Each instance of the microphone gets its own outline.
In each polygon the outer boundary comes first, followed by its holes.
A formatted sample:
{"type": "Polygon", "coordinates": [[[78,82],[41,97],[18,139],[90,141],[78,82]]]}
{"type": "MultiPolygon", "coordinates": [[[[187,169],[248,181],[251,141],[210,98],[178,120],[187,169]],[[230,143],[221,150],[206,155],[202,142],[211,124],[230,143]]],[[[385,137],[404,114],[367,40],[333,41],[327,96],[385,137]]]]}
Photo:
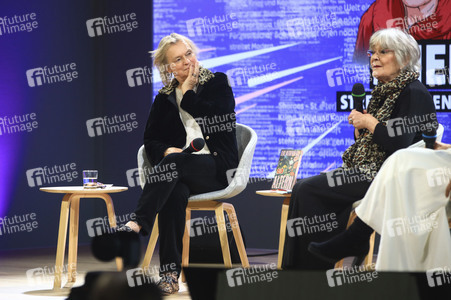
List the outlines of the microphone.
{"type": "Polygon", "coordinates": [[[195,138],[197,139],[192,140],[188,147],[181,152],[186,153],[190,153],[197,152],[203,149],[205,143],[204,139],[200,138],[195,138]]]}
{"type": "Polygon", "coordinates": [[[366,95],[363,84],[359,83],[355,83],[353,86],[352,91],[352,96],[354,104],[354,108],[358,111],[362,113],[363,113],[363,101],[366,95]]]}
{"type": "Polygon", "coordinates": [[[437,136],[437,132],[436,128],[432,125],[433,126],[428,126],[426,130],[422,133],[423,141],[425,142],[426,146],[426,148],[433,149],[436,141],[437,136]]]}

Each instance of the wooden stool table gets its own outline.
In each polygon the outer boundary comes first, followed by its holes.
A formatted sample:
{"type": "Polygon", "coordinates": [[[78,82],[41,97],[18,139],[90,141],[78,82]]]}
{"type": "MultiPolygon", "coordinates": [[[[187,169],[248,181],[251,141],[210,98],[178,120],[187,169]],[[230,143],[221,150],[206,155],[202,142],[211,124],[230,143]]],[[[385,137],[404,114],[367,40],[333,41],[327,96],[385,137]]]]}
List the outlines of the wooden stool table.
{"type": "MultiPolygon", "coordinates": [[[[98,188],[94,189],[85,189],[81,186],[68,186],[64,187],[44,187],[39,190],[51,193],[61,193],[65,194],[62,200],[58,236],[57,249],[55,267],[54,290],[61,288],[61,281],[65,252],[68,219],[70,210],[69,242],[68,251],[68,268],[67,266],[68,280],[65,287],[71,287],[76,280],[78,236],[79,224],[79,203],[81,198],[100,198],[104,200],[106,204],[110,226],[115,228],[116,224],[116,218],[113,203],[109,193],[116,193],[126,191],[128,187],[110,187],[102,189],[98,188]]],[[[122,258],[116,258],[116,262],[118,270],[122,270],[122,258]]]]}
{"type": "Polygon", "coordinates": [[[291,193],[280,193],[274,190],[260,190],[255,193],[264,196],[284,198],[284,201],[282,205],[281,216],[280,229],[279,242],[278,257],[277,268],[282,270],[282,263],[284,246],[286,229],[287,224],[287,220],[289,205],[291,197],[291,193]]]}

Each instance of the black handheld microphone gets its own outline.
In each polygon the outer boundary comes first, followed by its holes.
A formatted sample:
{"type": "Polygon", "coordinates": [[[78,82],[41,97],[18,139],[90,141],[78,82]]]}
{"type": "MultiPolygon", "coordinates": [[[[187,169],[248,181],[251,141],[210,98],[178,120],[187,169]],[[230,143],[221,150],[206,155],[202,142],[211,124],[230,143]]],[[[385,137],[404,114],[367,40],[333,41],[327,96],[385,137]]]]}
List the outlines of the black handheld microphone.
{"type": "Polygon", "coordinates": [[[432,126],[428,127],[422,134],[423,140],[425,142],[426,146],[426,148],[433,149],[436,141],[437,135],[437,130],[432,123],[432,126]]]}
{"type": "Polygon", "coordinates": [[[186,153],[190,153],[197,152],[203,149],[205,143],[204,139],[200,138],[195,138],[197,139],[192,140],[188,147],[181,152],[186,153]]]}
{"type": "MultiPolygon", "coordinates": [[[[354,104],[354,108],[358,111],[362,113],[363,113],[363,101],[366,95],[365,90],[363,84],[359,83],[355,83],[353,86],[352,91],[352,96],[354,104]]],[[[363,134],[363,129],[360,129],[359,132],[360,135],[363,134]]]]}
{"type": "Polygon", "coordinates": [[[359,83],[355,83],[353,86],[352,91],[352,96],[354,104],[354,108],[358,111],[362,113],[363,113],[363,101],[366,95],[365,90],[363,84],[359,83]]]}

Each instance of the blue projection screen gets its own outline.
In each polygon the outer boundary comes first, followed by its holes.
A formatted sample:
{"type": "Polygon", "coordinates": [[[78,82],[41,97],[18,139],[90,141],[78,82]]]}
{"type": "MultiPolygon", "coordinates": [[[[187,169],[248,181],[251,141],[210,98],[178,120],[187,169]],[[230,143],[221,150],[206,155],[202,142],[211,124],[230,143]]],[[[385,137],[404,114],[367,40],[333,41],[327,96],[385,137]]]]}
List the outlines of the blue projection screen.
{"type": "MultiPolygon", "coordinates": [[[[228,1],[167,0],[154,2],[154,49],[156,49],[161,38],[173,32],[185,35],[192,39],[200,49],[199,59],[204,67],[227,74],[235,94],[237,121],[253,128],[257,133],[259,138],[254,157],[251,177],[270,177],[275,168],[281,148],[304,149],[299,176],[304,177],[315,175],[321,171],[342,166],[342,152],[353,143],[353,127],[347,123],[347,116],[353,107],[350,92],[354,83],[362,82],[368,92],[366,100],[370,99],[370,75],[366,53],[369,36],[378,28],[407,26],[409,22],[402,1],[338,1],[334,0],[314,1],[228,1]]],[[[449,80],[449,72],[439,72],[449,67],[450,56],[449,31],[444,32],[433,41],[428,41],[429,27],[435,33],[445,31],[444,22],[450,15],[451,9],[439,4],[434,13],[410,28],[413,35],[422,44],[423,58],[422,82],[426,84],[434,96],[439,122],[448,128],[451,103],[449,80]]],[[[154,97],[163,84],[155,71],[153,76],[154,97]]]]}

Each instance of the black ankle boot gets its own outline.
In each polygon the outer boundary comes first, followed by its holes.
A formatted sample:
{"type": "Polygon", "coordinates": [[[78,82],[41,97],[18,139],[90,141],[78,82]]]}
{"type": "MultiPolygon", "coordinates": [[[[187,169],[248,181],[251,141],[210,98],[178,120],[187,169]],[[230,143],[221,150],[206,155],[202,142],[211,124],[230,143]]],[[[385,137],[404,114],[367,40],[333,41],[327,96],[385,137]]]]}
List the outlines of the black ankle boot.
{"type": "Polygon", "coordinates": [[[352,225],[347,230],[324,242],[319,243],[315,242],[310,243],[308,249],[311,253],[326,261],[333,263],[346,257],[353,256],[360,257],[360,263],[369,250],[369,238],[374,230],[363,222],[360,218],[356,217],[352,225]]]}

